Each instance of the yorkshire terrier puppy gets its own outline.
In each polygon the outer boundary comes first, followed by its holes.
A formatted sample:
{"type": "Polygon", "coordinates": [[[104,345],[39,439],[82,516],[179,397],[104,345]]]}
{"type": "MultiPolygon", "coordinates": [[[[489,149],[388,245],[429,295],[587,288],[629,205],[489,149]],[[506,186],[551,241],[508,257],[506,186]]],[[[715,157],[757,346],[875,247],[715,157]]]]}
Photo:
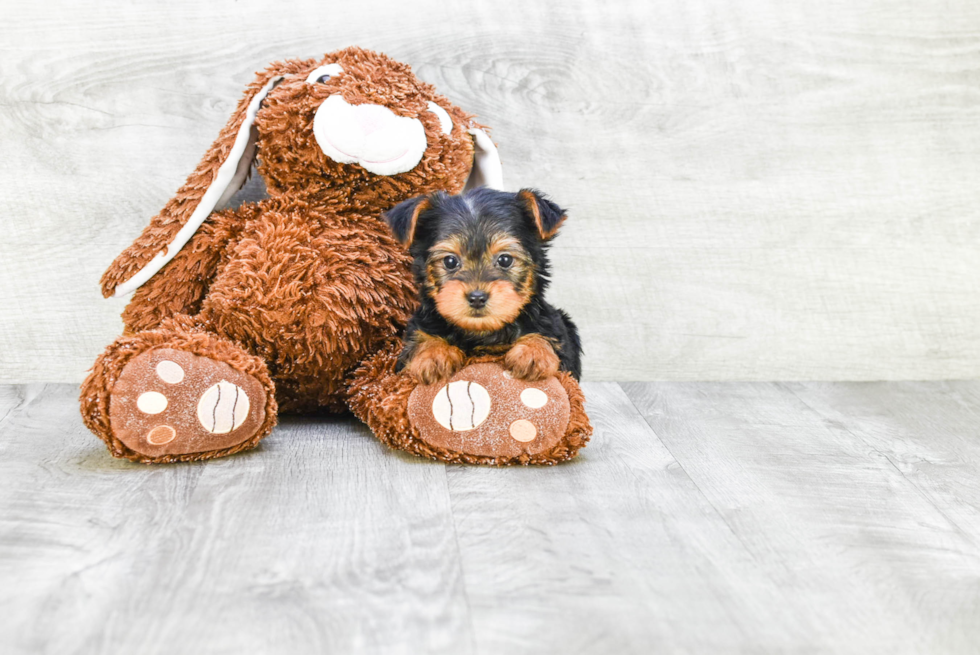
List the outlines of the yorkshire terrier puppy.
{"type": "Polygon", "coordinates": [[[576,327],[566,313],[548,304],[543,297],[549,282],[548,246],[566,217],[563,209],[534,190],[526,189],[514,194],[480,187],[457,197],[440,192],[402,202],[384,215],[396,238],[408,248],[413,258],[413,273],[421,293],[420,306],[408,323],[396,370],[407,369],[425,385],[446,381],[462,367],[465,356],[505,352],[504,366],[514,377],[533,382],[553,375],[561,368],[578,379],[581,371],[581,345],[576,327]]]}

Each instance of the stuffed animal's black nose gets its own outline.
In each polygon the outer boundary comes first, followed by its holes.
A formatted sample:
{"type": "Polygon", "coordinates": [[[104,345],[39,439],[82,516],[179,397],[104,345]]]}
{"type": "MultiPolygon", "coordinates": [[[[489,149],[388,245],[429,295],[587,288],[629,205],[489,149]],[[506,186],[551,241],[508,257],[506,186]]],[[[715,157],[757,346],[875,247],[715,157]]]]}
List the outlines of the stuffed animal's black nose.
{"type": "Polygon", "coordinates": [[[470,292],[467,296],[468,304],[473,308],[481,308],[485,306],[489,297],[487,292],[480,290],[470,292]]]}

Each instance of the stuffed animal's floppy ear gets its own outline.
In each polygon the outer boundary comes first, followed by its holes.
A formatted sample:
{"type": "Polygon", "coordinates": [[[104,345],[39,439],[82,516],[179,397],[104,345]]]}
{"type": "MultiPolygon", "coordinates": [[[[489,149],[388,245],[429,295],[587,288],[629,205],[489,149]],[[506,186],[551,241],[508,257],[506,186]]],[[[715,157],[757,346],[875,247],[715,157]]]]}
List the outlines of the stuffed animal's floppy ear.
{"type": "Polygon", "coordinates": [[[256,133],[253,123],[262,101],[283,76],[275,64],[255,78],[228,122],[195,170],[173,198],[151,222],[136,241],[115,259],[101,279],[103,296],[121,296],[133,292],[166,265],[188,241],[213,210],[222,207],[244,184],[256,150],[256,133]]]}
{"type": "Polygon", "coordinates": [[[503,190],[503,178],[502,167],[498,151],[489,136],[482,130],[478,128],[473,128],[468,131],[473,136],[475,149],[473,166],[464,187],[464,192],[483,186],[493,189],[503,190]]]}
{"type": "Polygon", "coordinates": [[[402,202],[383,214],[396,239],[406,247],[410,247],[414,240],[420,214],[432,207],[432,198],[426,194],[402,202]]]}
{"type": "Polygon", "coordinates": [[[524,202],[527,213],[534,225],[541,239],[547,241],[554,237],[567,217],[566,211],[537,191],[532,189],[523,189],[518,192],[518,197],[524,202]]]}

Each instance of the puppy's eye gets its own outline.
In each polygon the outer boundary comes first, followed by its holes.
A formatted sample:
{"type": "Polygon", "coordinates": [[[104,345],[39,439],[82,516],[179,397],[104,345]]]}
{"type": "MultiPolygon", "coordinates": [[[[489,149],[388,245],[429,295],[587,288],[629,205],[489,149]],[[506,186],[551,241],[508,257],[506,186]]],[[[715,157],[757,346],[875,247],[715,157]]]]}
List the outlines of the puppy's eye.
{"type": "Polygon", "coordinates": [[[512,266],[514,259],[511,255],[505,253],[498,256],[496,262],[499,267],[506,269],[512,266]]]}
{"type": "Polygon", "coordinates": [[[452,255],[447,255],[443,260],[443,264],[447,270],[451,271],[456,269],[460,266],[460,262],[458,258],[452,255]]]}

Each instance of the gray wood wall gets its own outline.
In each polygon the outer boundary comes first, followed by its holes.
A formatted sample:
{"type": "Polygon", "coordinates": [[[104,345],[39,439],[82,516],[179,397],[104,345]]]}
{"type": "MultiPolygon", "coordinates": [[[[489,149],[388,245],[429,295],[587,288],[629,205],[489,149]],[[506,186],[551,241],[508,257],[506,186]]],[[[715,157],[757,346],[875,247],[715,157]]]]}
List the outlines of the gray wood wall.
{"type": "Polygon", "coordinates": [[[51,0],[6,4],[0,38],[0,381],[79,381],[97,353],[119,332],[122,304],[100,298],[97,277],[171,195],[211,142],[255,70],[278,58],[316,55],[351,43],[382,50],[413,65],[418,75],[495,128],[509,187],[538,186],[572,210],[555,250],[556,278],[552,299],[576,317],[585,338],[588,379],[879,379],[976,377],[980,372],[980,4],[973,0],[822,0],[813,2],[701,0],[598,2],[495,0],[491,2],[198,0],[130,3],[51,0]]]}

